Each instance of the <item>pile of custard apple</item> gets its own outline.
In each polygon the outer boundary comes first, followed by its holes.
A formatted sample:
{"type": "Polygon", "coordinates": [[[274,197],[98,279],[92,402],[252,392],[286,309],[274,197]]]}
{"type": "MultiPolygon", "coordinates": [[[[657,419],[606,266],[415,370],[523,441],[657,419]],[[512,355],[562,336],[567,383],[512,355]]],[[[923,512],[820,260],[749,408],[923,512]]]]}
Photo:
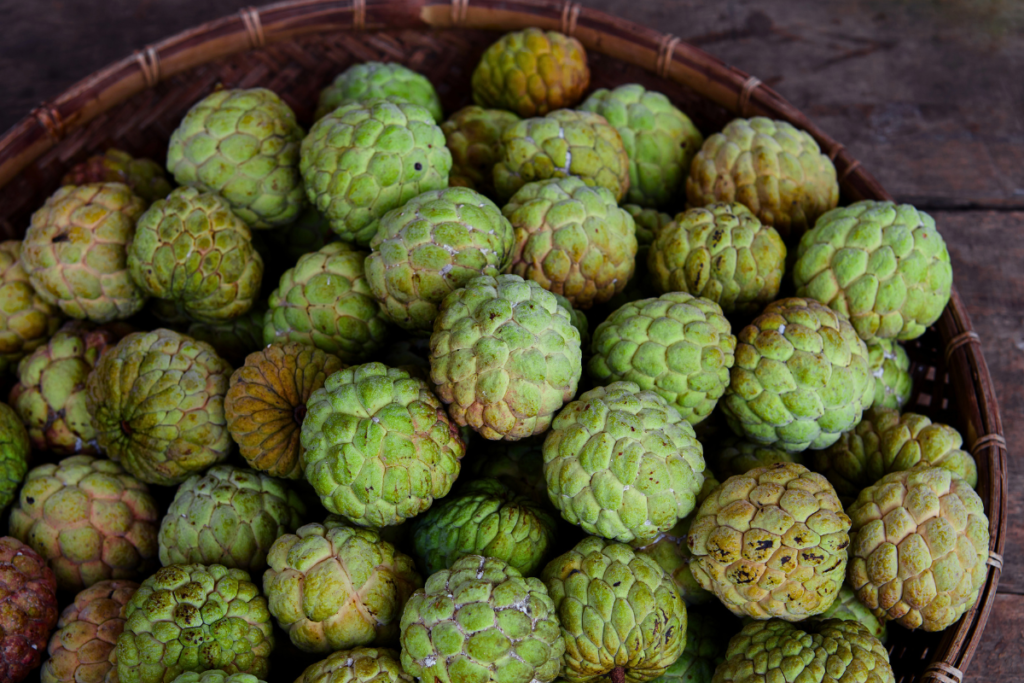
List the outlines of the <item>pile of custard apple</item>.
{"type": "Polygon", "coordinates": [[[0,502],[7,510],[8,536],[0,539],[0,683],[21,681],[40,665],[44,683],[399,683],[776,682],[892,682],[885,624],[939,632],[973,607],[985,578],[990,526],[977,492],[977,466],[956,429],[901,410],[912,394],[911,361],[902,346],[934,324],[951,296],[950,256],[932,217],[910,205],[864,200],[841,206],[835,167],[809,134],[781,120],[737,119],[706,137],[668,97],[637,84],[590,91],[586,51],[577,39],[532,28],[506,35],[485,51],[472,77],[473,104],[446,117],[429,80],[399,64],[354,64],[323,91],[308,129],[270,89],[219,89],[192,106],[171,137],[165,167],[113,149],[76,167],[33,217],[23,240],[0,243],[0,367],[14,386],[0,410],[0,502]]]}

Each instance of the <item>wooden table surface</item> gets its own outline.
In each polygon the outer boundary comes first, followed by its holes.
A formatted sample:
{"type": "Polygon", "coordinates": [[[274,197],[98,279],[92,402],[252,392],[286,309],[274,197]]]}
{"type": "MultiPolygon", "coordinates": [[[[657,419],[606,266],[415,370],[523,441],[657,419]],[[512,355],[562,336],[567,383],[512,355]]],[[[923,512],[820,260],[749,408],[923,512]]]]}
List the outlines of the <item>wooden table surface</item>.
{"type": "MultiPolygon", "coordinates": [[[[1024,437],[1024,77],[1024,2],[1011,0],[586,0],[582,3],[679,36],[768,83],[849,148],[895,197],[932,213],[949,246],[957,286],[979,334],[999,398],[1010,451],[1010,528],[998,598],[981,649],[975,654],[966,681],[994,683],[1024,680],[1024,562],[1019,555],[1024,536],[1024,471],[1014,456],[1024,437]]],[[[5,18],[4,40],[0,42],[0,130],[10,127],[41,101],[54,97],[77,80],[147,44],[204,21],[237,11],[257,0],[0,0],[0,16],[5,18]]]]}

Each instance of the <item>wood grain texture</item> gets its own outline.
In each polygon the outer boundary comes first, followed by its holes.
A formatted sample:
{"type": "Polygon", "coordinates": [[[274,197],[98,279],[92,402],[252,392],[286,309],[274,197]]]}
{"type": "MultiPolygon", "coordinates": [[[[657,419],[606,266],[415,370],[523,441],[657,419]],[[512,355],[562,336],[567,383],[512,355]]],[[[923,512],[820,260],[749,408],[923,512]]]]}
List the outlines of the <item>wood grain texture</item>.
{"type": "MultiPolygon", "coordinates": [[[[583,0],[585,4],[679,36],[767,82],[853,152],[896,197],[932,211],[949,245],[958,288],[979,334],[998,394],[1011,455],[1024,440],[1024,235],[1024,82],[1024,3],[1008,0],[725,0],[583,0]]],[[[0,42],[0,127],[7,127],[81,78],[115,60],[177,31],[234,12],[259,0],[36,0],[30,3],[0,0],[0,15],[5,18],[4,40],[0,42]]],[[[1024,680],[1024,496],[1024,470],[1010,457],[1010,528],[999,598],[986,631],[988,638],[973,660],[966,681],[1004,682],[1024,680]]]]}

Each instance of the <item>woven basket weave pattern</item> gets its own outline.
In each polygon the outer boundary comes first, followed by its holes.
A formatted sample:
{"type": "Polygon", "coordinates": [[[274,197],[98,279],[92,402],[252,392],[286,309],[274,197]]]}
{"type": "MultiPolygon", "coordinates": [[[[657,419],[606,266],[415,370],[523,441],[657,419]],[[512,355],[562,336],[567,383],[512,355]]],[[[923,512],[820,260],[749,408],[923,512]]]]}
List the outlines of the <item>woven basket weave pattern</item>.
{"type": "MultiPolygon", "coordinates": [[[[638,82],[667,94],[705,134],[718,130],[733,116],[761,114],[788,120],[812,133],[837,164],[845,203],[863,198],[888,199],[888,195],[848,152],[757,79],[729,67],[678,39],[560,0],[408,0],[298,0],[240,13],[163,41],[83,81],[50,104],[39,108],[0,140],[0,190],[0,229],[3,239],[22,237],[32,212],[59,186],[60,179],[72,165],[113,146],[163,162],[169,136],[190,106],[220,85],[229,88],[266,87],[278,93],[294,110],[303,126],[310,126],[319,91],[338,73],[353,63],[374,60],[400,62],[426,75],[435,85],[448,114],[470,103],[470,75],[482,51],[503,31],[534,25],[576,34],[587,46],[594,88],[638,82]]],[[[997,405],[977,337],[956,292],[936,327],[906,346],[913,362],[914,393],[907,408],[959,428],[979,462],[979,490],[992,523],[992,569],[978,605],[955,625],[942,634],[911,633],[896,627],[890,629],[890,653],[899,683],[930,680],[959,683],[978,642],[994,600],[1000,568],[1005,514],[1006,458],[997,405]]],[[[292,679],[295,671],[280,655],[271,681],[292,679]]]]}

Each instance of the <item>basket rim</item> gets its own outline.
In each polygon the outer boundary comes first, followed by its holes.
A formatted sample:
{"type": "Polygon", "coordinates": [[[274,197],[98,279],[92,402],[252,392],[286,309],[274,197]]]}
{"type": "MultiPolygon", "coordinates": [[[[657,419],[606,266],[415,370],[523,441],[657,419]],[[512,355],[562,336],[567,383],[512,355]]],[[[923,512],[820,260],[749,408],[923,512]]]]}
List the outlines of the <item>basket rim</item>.
{"type": "MultiPolygon", "coordinates": [[[[348,31],[455,29],[516,30],[532,26],[564,33],[578,38],[587,49],[624,61],[686,86],[740,117],[761,116],[784,120],[810,133],[835,164],[842,191],[851,199],[893,199],[849,151],[763,82],[673,35],[662,33],[571,0],[287,0],[257,8],[249,7],[170,36],[85,77],[52,100],[37,107],[0,137],[0,189],[64,138],[104,112],[172,76],[205,63],[309,34],[348,31]]],[[[985,503],[990,522],[990,555],[988,575],[977,604],[946,631],[921,679],[962,680],[995,602],[1006,536],[1007,452],[998,402],[979,340],[954,284],[951,298],[936,326],[944,345],[948,369],[961,413],[966,415],[968,451],[988,461],[985,503]]]]}

